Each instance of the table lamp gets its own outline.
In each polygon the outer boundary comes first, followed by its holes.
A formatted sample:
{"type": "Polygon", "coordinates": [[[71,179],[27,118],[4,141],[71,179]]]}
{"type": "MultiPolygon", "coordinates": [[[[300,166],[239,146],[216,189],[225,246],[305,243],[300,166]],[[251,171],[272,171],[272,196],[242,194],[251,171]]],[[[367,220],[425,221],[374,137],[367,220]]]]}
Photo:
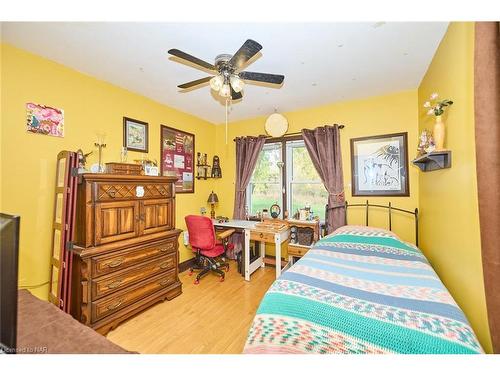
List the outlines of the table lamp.
{"type": "Polygon", "coordinates": [[[211,206],[211,218],[214,219],[215,219],[215,209],[214,211],[215,204],[219,202],[217,194],[212,191],[208,198],[207,203],[209,203],[211,206]]]}

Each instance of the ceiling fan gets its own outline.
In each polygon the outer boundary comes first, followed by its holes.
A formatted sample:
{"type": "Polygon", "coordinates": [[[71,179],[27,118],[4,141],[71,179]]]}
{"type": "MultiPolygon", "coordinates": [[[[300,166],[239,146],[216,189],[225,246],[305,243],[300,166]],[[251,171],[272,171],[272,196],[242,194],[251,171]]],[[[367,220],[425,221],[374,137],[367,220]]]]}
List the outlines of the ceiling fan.
{"type": "Polygon", "coordinates": [[[232,100],[237,100],[242,98],[242,92],[245,81],[254,82],[264,82],[278,85],[282,83],[284,79],[283,75],[243,71],[239,71],[246,63],[262,49],[262,45],[248,38],[234,55],[226,54],[220,54],[215,59],[215,63],[211,64],[177,49],[170,49],[168,53],[179,58],[190,62],[196,66],[213,71],[215,75],[199,79],[179,85],[177,86],[182,89],[187,89],[204,83],[209,82],[212,89],[218,92],[220,96],[227,98],[231,97],[232,100]]]}

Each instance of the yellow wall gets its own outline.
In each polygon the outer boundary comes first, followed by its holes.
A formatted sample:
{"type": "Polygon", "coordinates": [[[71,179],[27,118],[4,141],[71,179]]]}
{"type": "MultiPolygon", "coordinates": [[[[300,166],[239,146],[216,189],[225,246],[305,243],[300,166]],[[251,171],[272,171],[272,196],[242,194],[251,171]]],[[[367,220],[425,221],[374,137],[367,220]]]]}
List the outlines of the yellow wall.
{"type": "Polygon", "coordinates": [[[433,92],[438,92],[441,98],[450,98],[455,102],[444,117],[447,130],[445,147],[452,151],[452,168],[420,174],[419,182],[420,194],[419,205],[422,213],[421,222],[421,248],[459,305],[463,309],[486,351],[492,351],[489,333],[484,291],[481,254],[477,192],[474,127],[474,98],[473,77],[474,23],[451,23],[418,90],[419,122],[420,130],[433,128],[433,118],[426,115],[423,104],[433,92]]]}
{"type": "MultiPolygon", "coordinates": [[[[350,138],[401,132],[408,132],[409,159],[413,158],[416,150],[417,140],[418,121],[416,104],[417,100],[417,90],[410,90],[389,95],[349,101],[284,113],[289,122],[289,133],[297,132],[304,128],[313,128],[326,124],[344,124],[345,128],[341,130],[341,143],[346,200],[351,203],[365,203],[366,197],[351,197],[350,138]]],[[[217,151],[220,155],[223,172],[223,178],[215,183],[220,202],[217,213],[231,217],[233,212],[234,200],[235,166],[235,145],[233,141],[235,136],[265,134],[264,128],[265,116],[252,119],[230,123],[228,127],[228,144],[225,143],[225,125],[217,125],[217,151]]],[[[387,204],[390,200],[395,206],[412,210],[418,206],[418,170],[410,164],[409,168],[410,184],[410,197],[369,197],[369,202],[387,204]]],[[[413,242],[415,237],[411,217],[395,214],[393,230],[406,240],[413,242]]],[[[374,210],[370,212],[370,224],[375,226],[388,227],[387,210],[374,210]]],[[[364,224],[364,209],[352,208],[349,212],[348,222],[352,224],[364,224]]]]}
{"type": "MultiPolygon", "coordinates": [[[[1,107],[1,167],[2,203],[0,211],[21,214],[20,265],[20,285],[33,285],[49,281],[49,269],[56,159],[58,152],[62,150],[76,150],[81,147],[85,152],[94,151],[89,160],[89,166],[97,161],[97,153],[94,144],[98,132],[105,131],[107,146],[103,154],[104,162],[119,161],[123,138],[122,116],[132,117],[149,123],[149,157],[159,161],[160,123],[196,134],[196,149],[213,155],[215,148],[215,125],[188,114],[176,110],[151,100],[11,46],[2,43],[1,107]],[[25,128],[26,114],[25,105],[28,101],[52,106],[63,109],[65,113],[65,137],[60,138],[28,133],[25,128]]],[[[195,194],[179,194],[176,199],[177,209],[176,222],[178,228],[185,229],[184,216],[189,213],[199,212],[201,206],[207,207],[206,201],[211,189],[206,181],[195,181],[195,194]]],[[[180,261],[192,258],[191,251],[183,246],[181,237],[180,261]]],[[[32,291],[41,298],[47,298],[48,286],[43,286],[32,291]]],[[[129,152],[128,161],[141,157],[146,154],[129,152]]]]}

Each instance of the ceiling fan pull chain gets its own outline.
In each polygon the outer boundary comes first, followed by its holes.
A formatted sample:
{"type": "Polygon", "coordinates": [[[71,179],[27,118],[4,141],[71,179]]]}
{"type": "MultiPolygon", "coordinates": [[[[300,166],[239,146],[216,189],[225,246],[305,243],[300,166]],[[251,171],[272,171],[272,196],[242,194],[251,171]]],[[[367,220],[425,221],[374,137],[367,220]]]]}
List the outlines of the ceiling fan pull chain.
{"type": "Polygon", "coordinates": [[[225,140],[227,146],[228,132],[228,104],[229,98],[226,98],[225,103],[225,140]]]}

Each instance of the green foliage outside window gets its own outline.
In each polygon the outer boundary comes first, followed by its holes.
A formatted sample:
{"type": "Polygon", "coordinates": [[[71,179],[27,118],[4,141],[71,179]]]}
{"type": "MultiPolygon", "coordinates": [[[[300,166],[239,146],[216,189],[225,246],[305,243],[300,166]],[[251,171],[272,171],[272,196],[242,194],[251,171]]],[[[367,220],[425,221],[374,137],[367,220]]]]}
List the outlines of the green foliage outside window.
{"type": "MultiPolygon", "coordinates": [[[[305,146],[301,143],[288,148],[287,158],[291,158],[291,162],[288,167],[292,169],[288,173],[287,189],[291,207],[287,207],[291,217],[297,209],[303,208],[308,203],[316,216],[317,214],[323,221],[325,207],[328,195],[312,163],[305,146]]],[[[249,187],[250,203],[249,212],[254,214],[265,209],[269,209],[271,205],[277,203],[283,208],[281,185],[281,169],[277,166],[281,159],[281,146],[278,144],[265,145],[265,147],[259,156],[249,187]]]]}

